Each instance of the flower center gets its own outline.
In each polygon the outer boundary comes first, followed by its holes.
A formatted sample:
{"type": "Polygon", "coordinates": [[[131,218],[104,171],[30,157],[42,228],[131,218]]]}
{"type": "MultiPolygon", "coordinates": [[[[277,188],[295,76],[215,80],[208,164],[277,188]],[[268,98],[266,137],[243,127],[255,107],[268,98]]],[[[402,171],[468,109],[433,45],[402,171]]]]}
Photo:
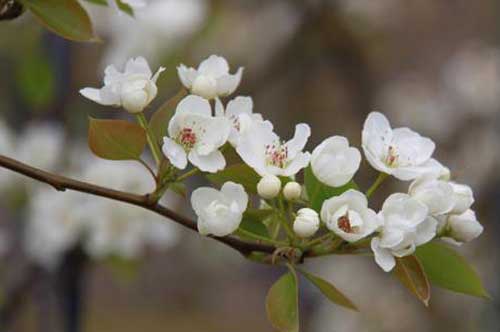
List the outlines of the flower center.
{"type": "Polygon", "coordinates": [[[196,133],[194,132],[192,128],[183,128],[179,133],[177,138],[177,142],[181,145],[187,150],[189,150],[193,148],[196,143],[197,139],[196,133]]]}
{"type": "Polygon", "coordinates": [[[288,149],[286,146],[279,143],[275,143],[275,144],[266,145],[266,160],[268,164],[281,168],[285,167],[288,160],[288,149]]]}
{"type": "Polygon", "coordinates": [[[207,208],[207,212],[210,217],[214,218],[219,217],[225,215],[229,212],[229,207],[226,205],[222,203],[217,200],[215,200],[209,204],[207,208]]]}
{"type": "Polygon", "coordinates": [[[346,233],[352,233],[353,231],[353,227],[351,227],[350,220],[347,214],[338,218],[337,223],[339,228],[346,233]]]}
{"type": "Polygon", "coordinates": [[[388,149],[388,153],[385,162],[388,166],[392,167],[396,167],[397,165],[399,155],[395,147],[391,145],[388,149]]]}

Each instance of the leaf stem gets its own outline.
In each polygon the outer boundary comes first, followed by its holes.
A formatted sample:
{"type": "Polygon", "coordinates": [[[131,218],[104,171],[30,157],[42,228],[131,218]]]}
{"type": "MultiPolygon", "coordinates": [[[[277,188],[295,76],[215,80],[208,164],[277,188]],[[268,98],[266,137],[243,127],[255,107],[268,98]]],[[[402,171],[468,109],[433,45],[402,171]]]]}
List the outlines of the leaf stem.
{"type": "Polygon", "coordinates": [[[380,172],[377,178],[370,188],[366,191],[366,197],[369,198],[372,196],[372,195],[385,180],[389,175],[386,173],[380,172]]]}
{"type": "Polygon", "coordinates": [[[159,167],[161,162],[161,151],[159,146],[151,130],[150,129],[146,119],[143,113],[141,112],[136,115],[137,120],[141,127],[145,129],[149,146],[151,150],[153,156],[157,165],[157,167],[159,167]]]}

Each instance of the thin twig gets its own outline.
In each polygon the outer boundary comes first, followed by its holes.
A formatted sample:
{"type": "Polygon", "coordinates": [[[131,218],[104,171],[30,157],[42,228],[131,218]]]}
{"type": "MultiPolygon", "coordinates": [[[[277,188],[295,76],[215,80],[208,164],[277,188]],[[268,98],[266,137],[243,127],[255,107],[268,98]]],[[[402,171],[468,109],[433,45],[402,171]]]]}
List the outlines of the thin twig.
{"type": "MultiPolygon", "coordinates": [[[[151,195],[138,195],[99,186],[47,172],[33,167],[0,154],[0,166],[52,186],[59,191],[71,190],[103,197],[137,206],[152,211],[188,228],[197,231],[197,224],[190,219],[156,202],[151,195]]],[[[210,236],[215,240],[224,244],[238,251],[245,256],[255,251],[267,253],[274,253],[275,247],[266,245],[246,242],[230,236],[224,237],[220,237],[210,236]]]]}

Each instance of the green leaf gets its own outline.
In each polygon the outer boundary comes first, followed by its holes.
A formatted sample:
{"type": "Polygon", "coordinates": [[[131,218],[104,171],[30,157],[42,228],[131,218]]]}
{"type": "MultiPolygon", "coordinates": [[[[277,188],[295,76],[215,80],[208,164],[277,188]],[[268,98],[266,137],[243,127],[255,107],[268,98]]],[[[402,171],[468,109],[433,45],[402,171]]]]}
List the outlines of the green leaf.
{"type": "MultiPolygon", "coordinates": [[[[129,5],[122,2],[123,1],[118,1],[118,5],[120,9],[121,10],[126,13],[132,16],[134,15],[133,10],[129,5]]],[[[108,0],[85,0],[88,2],[95,4],[104,6],[108,6],[108,0]]]]}
{"type": "Polygon", "coordinates": [[[341,187],[331,187],[324,184],[318,180],[312,172],[311,165],[305,169],[304,174],[304,180],[307,194],[312,207],[312,208],[320,213],[322,205],[325,200],[334,196],[338,196],[350,189],[359,189],[354,181],[352,181],[341,187]]]}
{"type": "Polygon", "coordinates": [[[451,248],[439,242],[432,242],[425,245],[418,247],[416,251],[416,255],[421,262],[425,271],[433,285],[450,290],[461,293],[478,297],[487,298],[491,298],[483,286],[480,278],[476,272],[461,255],[451,248]]]}
{"type": "Polygon", "coordinates": [[[50,30],[65,38],[76,41],[97,41],[98,39],[94,34],[91,21],[87,13],[77,0],[20,0],[34,15],[38,20],[50,30]]]}
{"type": "Polygon", "coordinates": [[[295,272],[292,268],[284,275],[272,286],[267,295],[266,300],[266,309],[268,317],[274,327],[281,332],[299,332],[298,294],[298,280],[295,272]]]}
{"type": "MultiPolygon", "coordinates": [[[[252,209],[248,209],[244,212],[242,221],[238,228],[250,233],[255,234],[261,237],[270,238],[269,233],[267,227],[263,224],[263,220],[273,213],[273,210],[252,209]]],[[[236,233],[239,237],[247,239],[254,240],[254,238],[247,237],[246,235],[240,233],[236,233]]]]}
{"type": "Polygon", "coordinates": [[[357,307],[342,293],[329,282],[317,276],[311,274],[301,269],[299,270],[304,276],[307,279],[313,284],[332,302],[349,309],[356,311],[358,311],[357,307]]]}
{"type": "Polygon", "coordinates": [[[94,154],[102,158],[112,160],[138,160],[140,157],[146,145],[147,140],[145,130],[136,124],[121,120],[103,120],[90,118],[88,143],[90,148],[94,154]]]}
{"type": "Polygon", "coordinates": [[[206,174],[206,178],[210,181],[216,184],[221,185],[228,181],[232,181],[239,184],[243,185],[246,190],[251,193],[257,193],[257,184],[261,177],[251,168],[245,164],[236,164],[227,167],[223,170],[217,173],[213,174],[206,174]]]}
{"type": "Polygon", "coordinates": [[[151,117],[149,124],[150,129],[155,137],[158,141],[160,145],[163,145],[163,137],[167,135],[167,130],[169,122],[175,111],[177,104],[187,95],[187,91],[184,89],[182,89],[174,96],[165,102],[151,117]]]}
{"type": "Polygon", "coordinates": [[[413,294],[427,306],[430,299],[430,285],[422,266],[416,256],[412,255],[401,258],[396,258],[396,265],[394,269],[394,273],[404,286],[408,288],[413,294]]]}

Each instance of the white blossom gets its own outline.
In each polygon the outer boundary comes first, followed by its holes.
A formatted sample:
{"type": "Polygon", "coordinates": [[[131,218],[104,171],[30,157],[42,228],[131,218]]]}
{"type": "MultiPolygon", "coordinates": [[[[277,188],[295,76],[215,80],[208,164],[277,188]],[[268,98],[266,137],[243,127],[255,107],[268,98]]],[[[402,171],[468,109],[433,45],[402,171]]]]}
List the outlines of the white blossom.
{"type": "Polygon", "coordinates": [[[429,214],[433,216],[443,215],[451,211],[455,204],[454,196],[454,192],[452,184],[446,181],[440,180],[431,175],[427,175],[416,179],[411,184],[409,188],[409,195],[427,206],[429,210],[429,214]]]}
{"type": "Polygon", "coordinates": [[[231,125],[231,131],[228,140],[234,148],[238,145],[241,135],[251,131],[255,124],[256,123],[263,123],[271,130],[273,129],[273,125],[268,121],[264,121],[261,114],[257,113],[253,113],[253,102],[251,97],[245,97],[239,96],[229,101],[225,109],[220,99],[216,99],[215,108],[215,113],[217,117],[225,117],[231,125]]]}
{"type": "Polygon", "coordinates": [[[212,116],[210,104],[207,100],[195,95],[189,95],[182,100],[178,105],[175,114],[170,121],[168,128],[168,133],[169,137],[164,137],[164,143],[162,149],[165,155],[175,167],[182,169],[186,168],[188,160],[202,171],[214,173],[225,168],[226,164],[225,158],[219,150],[227,141],[230,131],[230,126],[226,119],[212,116]]]}
{"type": "Polygon", "coordinates": [[[283,194],[285,198],[286,199],[290,201],[296,200],[300,198],[302,192],[302,188],[300,184],[294,181],[293,181],[286,183],[286,184],[283,189],[283,194]]]}
{"type": "Polygon", "coordinates": [[[293,229],[295,233],[300,237],[305,238],[309,237],[315,234],[319,230],[320,220],[318,214],[315,210],[308,208],[303,208],[297,211],[297,215],[294,221],[293,225],[293,229]]]}
{"type": "Polygon", "coordinates": [[[448,216],[446,221],[445,228],[444,238],[442,239],[457,245],[467,242],[469,242],[478,237],[483,231],[483,226],[479,222],[474,211],[469,209],[461,214],[453,214],[448,216]]]}
{"type": "Polygon", "coordinates": [[[279,193],[281,189],[281,181],[277,176],[271,175],[266,175],[260,179],[257,185],[257,191],[259,195],[260,196],[265,199],[271,199],[276,197],[279,193]]]}
{"type": "Polygon", "coordinates": [[[423,137],[408,128],[402,128],[392,129],[387,119],[383,114],[376,112],[372,112],[368,116],[365,122],[362,134],[362,146],[366,157],[371,166],[380,171],[392,175],[401,180],[411,180],[429,172],[437,165],[430,160],[435,148],[434,142],[428,138],[423,137]]]}
{"type": "Polygon", "coordinates": [[[333,136],[325,140],[314,149],[311,158],[311,167],[314,174],[321,182],[333,187],[338,187],[344,185],[350,181],[359,168],[361,160],[361,155],[358,149],[353,147],[349,147],[349,142],[345,137],[339,136],[333,136]]]}
{"type": "Polygon", "coordinates": [[[374,254],[376,263],[386,272],[392,270],[396,262],[394,257],[402,257],[410,255],[414,252],[416,247],[432,240],[436,234],[437,223],[436,219],[428,217],[428,209],[426,205],[406,194],[400,193],[395,193],[388,197],[384,203],[382,209],[378,214],[383,223],[379,230],[379,235],[373,238],[371,242],[371,247],[374,254]]]}
{"type": "Polygon", "coordinates": [[[229,74],[229,66],[225,58],[220,56],[212,55],[200,63],[197,69],[189,68],[182,64],[177,68],[179,77],[183,85],[193,93],[208,99],[230,95],[234,92],[240,83],[243,71],[242,67],[239,68],[235,74],[229,74]]]}
{"type": "Polygon", "coordinates": [[[240,141],[236,149],[239,155],[247,165],[253,168],[256,172],[262,176],[269,174],[279,176],[293,176],[309,164],[310,156],[310,152],[302,152],[310,135],[310,128],[306,123],[298,124],[295,129],[295,134],[293,138],[286,142],[282,141],[277,134],[272,131],[266,123],[256,123],[251,130],[240,137],[240,141]]]}
{"type": "Polygon", "coordinates": [[[246,209],[248,204],[248,196],[242,185],[231,182],[226,182],[222,187],[220,191],[209,187],[202,187],[197,189],[192,193],[191,200],[192,206],[198,217],[197,223],[200,234],[205,235],[225,236],[234,232],[239,226],[243,217],[243,213],[246,209]]]}
{"type": "Polygon", "coordinates": [[[153,75],[148,63],[142,56],[137,58],[128,60],[126,64],[124,72],[121,72],[113,65],[108,66],[105,71],[104,85],[101,89],[91,88],[85,88],[79,91],[83,96],[97,103],[107,106],[121,106],[130,113],[137,113],[142,112],[157,95],[157,89],[156,82],[159,76],[166,68],[160,67],[157,72],[153,75]]]}
{"type": "Polygon", "coordinates": [[[321,210],[321,220],[325,223],[327,228],[348,242],[355,242],[373,233],[380,225],[379,218],[375,212],[368,208],[368,200],[364,194],[356,190],[350,189],[338,196],[332,197],[324,201],[321,210]]]}

